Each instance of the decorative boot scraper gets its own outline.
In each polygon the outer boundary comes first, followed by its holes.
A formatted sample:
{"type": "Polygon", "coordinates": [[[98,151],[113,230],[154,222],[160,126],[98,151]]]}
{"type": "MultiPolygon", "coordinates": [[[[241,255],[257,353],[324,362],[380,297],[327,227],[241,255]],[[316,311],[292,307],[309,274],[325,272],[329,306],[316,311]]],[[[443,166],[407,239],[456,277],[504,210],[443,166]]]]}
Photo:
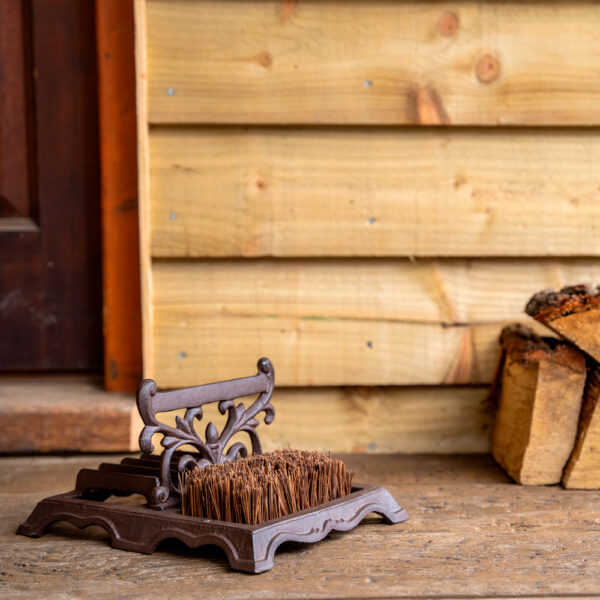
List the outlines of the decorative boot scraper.
{"type": "Polygon", "coordinates": [[[125,458],[119,464],[103,463],[96,469],[81,469],[77,476],[75,490],[41,500],[17,533],[32,537],[40,537],[51,523],[66,521],[80,528],[95,524],[107,530],[114,548],[151,554],[163,539],[176,538],[192,548],[204,545],[217,545],[225,551],[232,568],[253,573],[263,572],[273,567],[274,555],[279,545],[286,541],[317,542],[333,530],[346,531],[355,528],[368,513],[378,513],[390,524],[403,522],[409,517],[386,489],[373,485],[352,483],[350,493],[313,507],[255,524],[251,524],[204,518],[181,513],[182,483],[189,471],[245,458],[249,451],[241,441],[227,445],[235,434],[245,431],[250,437],[252,455],[262,455],[261,443],[256,432],[258,414],[263,412],[266,425],[275,419],[271,398],[274,386],[274,371],[270,360],[263,358],[258,361],[258,373],[254,376],[161,393],[153,380],[143,380],[138,389],[137,406],[145,426],[139,439],[142,455],[138,458],[125,458]],[[220,435],[213,423],[206,425],[204,440],[197,432],[193,424],[203,418],[203,405],[218,403],[218,411],[228,417],[220,435]],[[112,495],[127,496],[135,493],[145,496],[147,505],[128,505],[103,502],[112,495]],[[184,418],[177,416],[175,428],[157,420],[157,413],[186,409],[184,418]],[[162,433],[162,453],[155,456],[151,437],[162,433]],[[254,394],[259,395],[248,408],[235,399],[254,394]],[[179,450],[181,446],[194,447],[190,452],[179,450]]]}

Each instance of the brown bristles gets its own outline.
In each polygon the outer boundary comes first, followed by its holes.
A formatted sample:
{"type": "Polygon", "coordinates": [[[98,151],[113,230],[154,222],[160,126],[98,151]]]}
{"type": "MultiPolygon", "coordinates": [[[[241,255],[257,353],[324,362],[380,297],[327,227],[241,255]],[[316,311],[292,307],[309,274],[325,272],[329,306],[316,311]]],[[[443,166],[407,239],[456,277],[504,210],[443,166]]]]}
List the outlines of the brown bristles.
{"type": "Polygon", "coordinates": [[[297,450],[279,450],[274,452],[196,469],[180,474],[182,512],[187,515],[246,524],[257,524],[274,519],[330,501],[350,493],[353,474],[346,467],[343,462],[323,453],[297,450]]]}

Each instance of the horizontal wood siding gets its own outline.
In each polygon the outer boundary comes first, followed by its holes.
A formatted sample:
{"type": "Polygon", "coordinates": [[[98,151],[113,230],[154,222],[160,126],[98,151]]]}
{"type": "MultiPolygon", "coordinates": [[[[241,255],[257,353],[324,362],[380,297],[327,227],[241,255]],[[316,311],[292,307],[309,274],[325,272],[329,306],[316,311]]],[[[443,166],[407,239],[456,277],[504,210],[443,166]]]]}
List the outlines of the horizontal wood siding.
{"type": "Polygon", "coordinates": [[[444,328],[434,325],[361,320],[299,319],[265,315],[244,317],[205,315],[194,309],[178,309],[156,309],[155,320],[155,373],[162,386],[171,387],[196,385],[201,380],[233,378],[254,369],[254,357],[269,356],[277,366],[277,382],[282,385],[409,385],[448,383],[486,383],[491,381],[499,355],[497,340],[499,328],[504,324],[444,328]]]}
{"type": "Polygon", "coordinates": [[[322,129],[229,129],[153,130],[150,139],[150,167],[152,218],[152,252],[154,256],[557,256],[600,254],[600,138],[595,130],[442,130],[348,128],[322,129]]]}
{"type": "Polygon", "coordinates": [[[562,1],[504,2],[490,1],[468,2],[395,1],[249,0],[226,1],[152,0],[148,1],[148,117],[151,123],[234,123],[439,124],[482,125],[567,124],[588,125],[600,121],[598,64],[600,60],[600,12],[596,3],[562,1]]]}
{"type": "Polygon", "coordinates": [[[532,290],[561,287],[574,281],[600,281],[600,261],[595,259],[553,260],[421,260],[412,262],[406,259],[293,259],[287,260],[262,259],[250,260],[154,261],[154,306],[157,311],[164,309],[195,309],[200,314],[247,317],[259,315],[276,317],[349,320],[354,319],[438,324],[442,325],[495,324],[518,317],[525,318],[523,310],[532,290]]]}
{"type": "MultiPolygon", "coordinates": [[[[487,387],[380,387],[288,388],[277,386],[272,399],[276,414],[273,424],[267,427],[261,424],[259,429],[264,450],[286,447],[342,452],[389,453],[401,452],[476,453],[489,451],[492,419],[487,387]]],[[[219,413],[215,405],[204,407],[204,418],[221,427],[226,418],[219,413]]],[[[183,416],[183,410],[165,415],[165,422],[175,427],[175,416],[183,416]]],[[[235,441],[247,442],[247,434],[237,435],[235,441]]]]}
{"type": "Polygon", "coordinates": [[[377,0],[137,0],[140,155],[145,375],[156,379],[160,388],[175,388],[250,374],[260,355],[270,356],[276,368],[276,421],[265,433],[265,448],[287,445],[365,452],[476,452],[489,450],[490,409],[485,399],[499,359],[498,335],[504,323],[529,321],[522,309],[533,292],[579,282],[600,283],[600,115],[598,66],[600,62],[600,4],[593,2],[542,1],[420,2],[377,0]]]}
{"type": "Polygon", "coordinates": [[[561,285],[569,281],[600,281],[600,263],[590,260],[575,261],[568,267],[558,261],[429,261],[413,264],[406,260],[296,260],[193,262],[154,262],[155,303],[155,376],[167,387],[198,384],[202,379],[233,377],[253,369],[254,357],[268,355],[277,366],[277,382],[282,385],[405,385],[453,383],[490,383],[499,357],[498,334],[503,325],[515,319],[525,321],[522,309],[532,290],[561,285]]]}
{"type": "Polygon", "coordinates": [[[442,388],[438,387],[420,388],[363,388],[340,388],[284,389],[276,390],[273,401],[276,408],[276,419],[271,426],[262,428],[261,435],[267,449],[274,449],[284,447],[313,448],[338,452],[403,453],[431,452],[442,453],[476,453],[489,451],[492,418],[487,388],[473,387],[442,388]]]}

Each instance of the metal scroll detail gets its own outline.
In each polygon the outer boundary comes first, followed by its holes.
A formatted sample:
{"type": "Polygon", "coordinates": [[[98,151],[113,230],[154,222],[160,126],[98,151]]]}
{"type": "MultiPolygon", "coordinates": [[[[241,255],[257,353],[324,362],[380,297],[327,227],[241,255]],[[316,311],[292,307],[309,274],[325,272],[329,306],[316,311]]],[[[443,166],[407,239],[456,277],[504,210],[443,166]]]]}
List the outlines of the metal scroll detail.
{"type": "Polygon", "coordinates": [[[249,436],[253,454],[262,453],[261,443],[255,428],[259,425],[257,414],[265,412],[264,423],[270,424],[276,414],[270,401],[274,385],[274,369],[268,358],[261,358],[258,362],[258,373],[254,376],[158,394],[155,381],[148,379],[141,382],[137,395],[138,410],[145,425],[139,439],[140,450],[148,454],[154,452],[153,435],[162,434],[161,444],[164,448],[160,461],[160,485],[153,490],[150,505],[155,508],[165,508],[172,492],[179,493],[179,484],[171,476],[173,455],[183,445],[193,446],[197,452],[182,455],[177,462],[177,469],[180,473],[184,469],[229,461],[248,456],[248,449],[244,443],[238,442],[226,447],[235,433],[246,432],[249,436]],[[223,415],[227,414],[227,422],[220,433],[212,422],[207,423],[203,440],[196,430],[195,421],[203,418],[203,405],[218,402],[218,410],[223,415]],[[176,416],[176,428],[157,420],[157,413],[186,408],[184,418],[176,416]],[[247,409],[242,402],[235,404],[236,398],[259,393],[255,401],[247,409]]]}

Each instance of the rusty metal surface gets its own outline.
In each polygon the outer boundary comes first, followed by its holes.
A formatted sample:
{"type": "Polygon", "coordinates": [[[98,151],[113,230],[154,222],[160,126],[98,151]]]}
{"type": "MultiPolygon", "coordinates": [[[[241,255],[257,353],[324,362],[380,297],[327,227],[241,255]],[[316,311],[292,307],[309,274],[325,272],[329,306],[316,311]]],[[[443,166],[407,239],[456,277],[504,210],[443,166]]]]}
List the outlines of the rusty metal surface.
{"type": "Polygon", "coordinates": [[[179,458],[177,471],[196,466],[202,467],[208,464],[216,464],[248,455],[248,448],[240,441],[226,448],[230,440],[236,433],[245,432],[250,436],[252,453],[261,453],[262,449],[256,429],[259,423],[256,417],[261,411],[265,413],[264,422],[270,425],[276,413],[270,401],[274,386],[274,370],[269,358],[260,358],[257,364],[258,374],[253,376],[162,393],[158,393],[156,383],[152,380],[143,380],[138,389],[137,398],[138,409],[145,425],[139,440],[141,450],[150,455],[153,451],[152,437],[156,434],[162,434],[161,444],[164,449],[161,456],[160,485],[154,491],[150,503],[155,508],[165,508],[171,494],[179,492],[179,482],[171,477],[171,460],[176,450],[183,445],[193,446],[197,451],[195,455],[187,453],[179,458]],[[207,423],[204,441],[194,427],[195,420],[202,420],[204,405],[217,402],[220,414],[227,414],[227,422],[220,434],[212,422],[207,423]],[[157,419],[156,414],[186,408],[185,418],[176,417],[176,428],[166,425],[157,419]],[[259,393],[258,398],[247,408],[241,403],[235,404],[234,399],[259,393]]]}
{"type": "Polygon", "coordinates": [[[48,498],[39,503],[27,521],[19,527],[18,534],[34,537],[40,536],[50,524],[59,521],[66,521],[80,528],[93,524],[102,527],[109,533],[112,546],[119,549],[151,554],[162,540],[176,538],[192,548],[204,545],[216,545],[224,550],[232,568],[253,573],[263,572],[272,568],[275,553],[280,544],[287,541],[316,542],[324,538],[331,530],[346,531],[356,527],[365,516],[372,512],[382,515],[388,523],[400,523],[408,518],[406,511],[399,507],[389,492],[383,488],[370,485],[357,485],[351,494],[318,507],[257,525],[247,525],[192,517],[181,514],[177,508],[155,511],[142,506],[128,506],[83,499],[77,491],[48,498]]]}
{"type": "Polygon", "coordinates": [[[78,474],[74,491],[47,498],[40,502],[26,521],[18,529],[18,534],[34,537],[41,536],[49,525],[58,521],[67,521],[81,528],[96,524],[107,530],[114,548],[151,554],[162,540],[175,537],[190,547],[213,544],[225,550],[232,568],[255,573],[272,569],[275,551],[284,541],[313,542],[321,540],[332,530],[346,531],[355,527],[370,512],[381,514],[388,523],[400,523],[409,517],[386,489],[371,485],[353,485],[352,493],[315,507],[256,525],[248,525],[188,516],[181,513],[177,475],[185,469],[234,460],[248,455],[248,447],[239,442],[226,446],[237,432],[248,432],[253,454],[262,452],[256,429],[258,425],[257,415],[264,411],[267,425],[274,420],[274,409],[270,402],[274,384],[274,371],[269,359],[263,358],[258,361],[258,373],[254,376],[158,394],[154,380],[143,380],[138,390],[138,408],[145,425],[140,437],[140,448],[144,453],[138,458],[125,458],[119,464],[103,463],[96,469],[82,469],[78,474]],[[207,424],[204,441],[194,428],[194,421],[203,419],[202,406],[217,402],[220,413],[229,415],[220,434],[212,422],[207,424]],[[142,494],[147,499],[147,505],[135,506],[103,502],[111,495],[126,496],[134,493],[142,494]],[[184,419],[177,417],[175,428],[157,420],[157,413],[186,408],[184,419]],[[162,455],[153,455],[152,437],[162,433],[162,455]],[[234,399],[258,393],[256,400],[247,408],[234,399]],[[197,451],[191,453],[178,450],[182,445],[192,445],[197,451]]]}

